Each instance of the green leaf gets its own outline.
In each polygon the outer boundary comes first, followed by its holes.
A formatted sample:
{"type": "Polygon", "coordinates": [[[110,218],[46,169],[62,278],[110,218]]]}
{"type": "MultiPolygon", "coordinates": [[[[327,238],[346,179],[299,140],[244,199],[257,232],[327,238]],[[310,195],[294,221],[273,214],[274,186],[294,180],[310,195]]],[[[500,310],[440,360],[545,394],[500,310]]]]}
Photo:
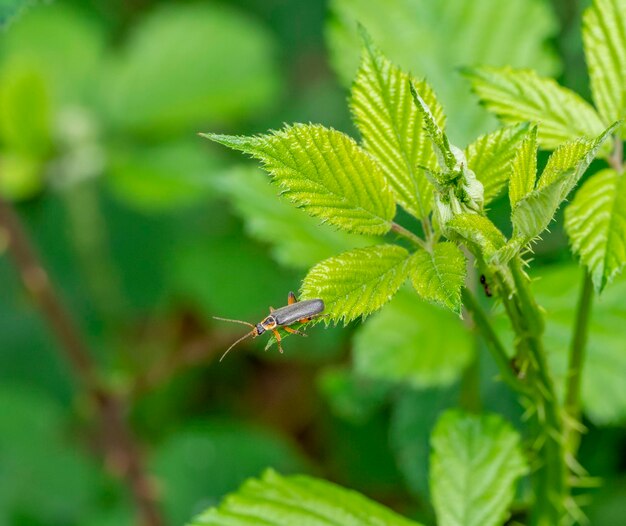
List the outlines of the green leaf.
{"type": "Polygon", "coordinates": [[[217,178],[216,189],[226,195],[244,221],[247,233],[253,237],[270,245],[273,257],[282,265],[300,268],[308,268],[320,261],[338,253],[354,248],[358,248],[375,244],[376,238],[342,232],[313,218],[279,197],[274,186],[270,184],[265,175],[259,169],[240,166],[217,178]]]}
{"type": "Polygon", "coordinates": [[[576,194],[575,198],[565,211],[565,227],[570,239],[574,253],[578,255],[591,274],[596,289],[599,293],[620,271],[626,263],[626,176],[609,169],[597,173],[588,180],[576,194]]]}
{"type": "Polygon", "coordinates": [[[528,129],[528,124],[524,123],[501,128],[494,132],[481,136],[466,148],[466,155],[468,166],[476,175],[479,181],[483,184],[485,205],[497,197],[505,186],[509,178],[511,162],[518,148],[520,142],[524,137],[528,129]]]}
{"type": "Polygon", "coordinates": [[[606,124],[626,118],[626,0],[594,0],[592,6],[587,9],[583,18],[583,37],[586,59],[589,71],[593,98],[600,114],[606,124]]]}
{"type": "Polygon", "coordinates": [[[580,179],[604,142],[617,127],[617,122],[606,130],[594,140],[578,139],[561,145],[550,157],[535,189],[517,202],[512,211],[513,235],[513,242],[517,239],[523,244],[527,243],[539,236],[548,226],[553,219],[558,208],[580,179]]]}
{"type": "Polygon", "coordinates": [[[332,63],[346,86],[350,86],[358,69],[361,44],[357,29],[357,22],[363,25],[386,56],[402,69],[428,81],[434,88],[448,115],[448,134],[453,143],[465,145],[475,139],[478,134],[490,131],[495,123],[493,118],[476,105],[472,95],[458,78],[458,67],[474,64],[488,64],[498,66],[532,67],[546,75],[557,74],[560,70],[558,58],[548,40],[557,33],[559,25],[552,8],[548,3],[538,0],[476,0],[461,3],[457,0],[388,0],[381,10],[380,3],[369,0],[330,0],[329,5],[331,16],[328,20],[327,35],[332,63]]]}
{"type": "Polygon", "coordinates": [[[524,197],[534,190],[537,173],[537,127],[533,126],[528,133],[515,153],[511,167],[511,175],[509,185],[509,196],[510,202],[512,209],[524,197]]]}
{"type": "Polygon", "coordinates": [[[4,29],[4,26],[14,19],[16,17],[20,15],[20,13],[37,2],[37,0],[3,0],[0,4],[0,29],[4,29]]]}
{"type": "Polygon", "coordinates": [[[460,315],[462,305],[461,298],[461,291],[465,281],[466,271],[466,262],[465,257],[459,248],[454,243],[443,242],[435,245],[431,252],[427,250],[419,250],[411,257],[410,268],[410,278],[415,289],[420,296],[427,301],[441,305],[460,315]]]}
{"type": "Polygon", "coordinates": [[[340,132],[317,125],[297,124],[268,135],[252,137],[243,137],[209,134],[203,135],[209,139],[249,154],[263,162],[265,168],[283,190],[284,195],[313,216],[320,217],[337,228],[357,233],[381,235],[389,231],[395,212],[395,205],[392,194],[377,163],[348,136],[340,132]]]}
{"type": "Polygon", "coordinates": [[[376,311],[391,299],[408,277],[409,253],[402,247],[395,245],[379,245],[371,247],[353,250],[325,260],[314,266],[304,279],[301,290],[302,299],[320,298],[324,300],[327,319],[337,322],[341,320],[346,324],[360,316],[366,316],[376,311]]]}
{"type": "Polygon", "coordinates": [[[275,43],[271,34],[260,22],[227,4],[204,3],[176,3],[157,6],[135,24],[124,47],[105,70],[104,87],[107,116],[118,126],[142,135],[159,136],[176,136],[210,122],[227,122],[254,114],[265,109],[275,101],[280,91],[280,78],[275,57],[275,43]]]}
{"type": "Polygon", "coordinates": [[[381,526],[418,526],[418,524],[402,517],[356,492],[342,488],[332,483],[301,475],[288,477],[284,477],[269,469],[260,479],[250,479],[235,493],[227,497],[218,508],[209,509],[194,519],[188,526],[248,526],[264,524],[275,526],[292,526],[296,525],[319,526],[381,526]]]}
{"type": "Polygon", "coordinates": [[[363,377],[399,383],[405,383],[417,388],[422,388],[441,385],[448,385],[456,380],[474,355],[474,345],[471,337],[458,316],[439,308],[435,308],[421,300],[414,294],[402,290],[388,305],[357,330],[354,340],[353,358],[355,371],[363,377]]]}
{"type": "Polygon", "coordinates": [[[458,410],[450,410],[441,416],[432,434],[431,477],[431,492],[439,526],[496,526],[502,524],[509,516],[508,509],[514,498],[517,479],[528,472],[527,462],[522,453],[519,434],[499,416],[494,414],[470,415],[458,410]]]}
{"type": "MultiPolygon", "coordinates": [[[[453,170],[458,168],[457,158],[452,151],[449,140],[439,124],[437,117],[430,108],[429,104],[418,90],[415,84],[410,83],[410,91],[415,104],[422,118],[423,126],[427,136],[430,138],[440,167],[443,169],[453,170]]],[[[424,96],[428,97],[431,92],[430,87],[424,96]]]]}
{"type": "Polygon", "coordinates": [[[437,101],[434,93],[425,81],[417,81],[387,60],[371,42],[365,34],[361,65],[351,91],[351,108],[357,125],[363,138],[364,147],[378,159],[398,203],[417,218],[424,218],[429,213],[432,189],[420,167],[437,168],[436,159],[429,140],[423,130],[423,121],[413,102],[408,83],[414,82],[430,108],[438,125],[443,128],[445,120],[442,107],[437,101]]]}
{"type": "Polygon", "coordinates": [[[151,470],[158,478],[163,488],[163,508],[169,524],[183,524],[191,515],[202,512],[207,506],[216,506],[226,494],[237,489],[245,480],[270,467],[289,473],[299,472],[306,468],[302,458],[289,442],[265,430],[237,422],[212,420],[195,423],[193,427],[181,430],[168,437],[152,455],[151,470]]]}
{"type": "Polygon", "coordinates": [[[504,246],[506,239],[500,230],[487,218],[477,214],[460,214],[451,219],[446,225],[446,229],[461,239],[472,250],[481,254],[485,259],[489,259],[493,254],[504,246]]]}
{"type": "Polygon", "coordinates": [[[518,70],[510,68],[481,67],[464,71],[469,79],[473,89],[489,111],[495,114],[505,123],[517,123],[529,121],[538,123],[538,139],[541,146],[547,149],[553,149],[562,143],[580,137],[594,137],[601,133],[605,127],[595,109],[574,92],[557,84],[553,79],[541,77],[533,71],[525,69],[518,70]]]}

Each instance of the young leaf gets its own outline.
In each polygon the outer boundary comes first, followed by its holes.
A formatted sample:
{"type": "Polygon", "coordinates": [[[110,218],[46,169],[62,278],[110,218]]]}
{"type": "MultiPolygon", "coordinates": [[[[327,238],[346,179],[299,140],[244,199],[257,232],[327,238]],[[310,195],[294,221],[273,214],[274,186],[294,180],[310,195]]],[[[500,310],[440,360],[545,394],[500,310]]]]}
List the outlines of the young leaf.
{"type": "Polygon", "coordinates": [[[604,126],[595,109],[574,92],[557,84],[553,79],[541,77],[532,70],[522,69],[483,67],[466,70],[465,74],[470,80],[472,87],[488,110],[495,114],[505,123],[516,123],[528,121],[540,123],[538,130],[538,140],[544,148],[553,149],[563,142],[583,136],[594,137],[601,133],[604,126]]]}
{"type": "Polygon", "coordinates": [[[464,255],[454,243],[448,242],[443,242],[435,245],[430,253],[428,250],[419,250],[411,257],[410,266],[410,278],[415,289],[420,296],[427,301],[439,304],[460,315],[461,309],[461,290],[464,284],[466,273],[466,263],[464,255]]]}
{"type": "Polygon", "coordinates": [[[497,197],[506,184],[509,177],[510,164],[521,141],[524,137],[529,127],[527,122],[515,125],[504,127],[492,133],[486,134],[480,137],[466,148],[466,154],[468,166],[476,175],[479,181],[483,184],[485,205],[497,197]]]}
{"type": "Polygon", "coordinates": [[[353,342],[353,358],[354,370],[363,377],[391,382],[395,384],[404,383],[418,389],[434,386],[449,385],[457,380],[474,355],[474,347],[471,336],[458,316],[440,308],[436,308],[422,300],[412,291],[402,289],[384,309],[374,315],[357,329],[353,342]]]}
{"type": "Polygon", "coordinates": [[[378,526],[383,524],[390,526],[419,526],[418,524],[403,517],[355,492],[325,481],[302,475],[284,477],[271,470],[267,470],[260,479],[250,479],[241,486],[238,491],[230,495],[217,507],[209,509],[195,518],[188,526],[247,526],[258,525],[289,526],[298,525],[319,526],[378,526]]]}
{"type": "Polygon", "coordinates": [[[606,123],[626,118],[626,0],[595,0],[592,5],[585,13],[583,19],[583,37],[586,59],[589,70],[593,98],[600,114],[606,123]]]}
{"type": "Polygon", "coordinates": [[[320,217],[337,228],[361,234],[382,235],[390,229],[395,207],[393,196],[377,163],[348,136],[340,132],[317,125],[297,124],[267,135],[247,137],[205,134],[206,138],[244,152],[262,161],[265,168],[283,189],[286,196],[313,216],[320,217]]]}
{"type": "Polygon", "coordinates": [[[243,220],[248,234],[270,246],[272,255],[277,261],[286,266],[301,268],[309,268],[316,263],[333,255],[354,248],[376,244],[376,238],[339,231],[327,224],[320,224],[320,220],[311,217],[285,200],[279,198],[275,188],[261,171],[255,167],[237,167],[217,179],[215,187],[221,192],[227,195],[231,203],[243,220]]]}
{"type": "Polygon", "coordinates": [[[576,194],[575,199],[565,210],[565,227],[570,238],[573,251],[580,257],[583,264],[589,269],[596,289],[599,293],[626,264],[626,176],[617,173],[613,170],[607,169],[596,174],[587,181],[576,194]]]}
{"type": "Polygon", "coordinates": [[[428,97],[428,93],[424,93],[424,96],[419,92],[417,87],[411,82],[409,86],[415,105],[421,114],[423,125],[427,135],[431,140],[439,165],[443,169],[453,170],[458,169],[457,159],[452,150],[449,141],[445,133],[439,124],[435,115],[424,97],[428,97]]]}
{"type": "Polygon", "coordinates": [[[604,142],[617,127],[617,123],[611,126],[594,140],[578,139],[562,145],[552,154],[542,174],[537,183],[537,188],[517,202],[512,211],[513,239],[520,238],[523,245],[534,239],[544,231],[552,220],[558,208],[580,179],[604,142]]]}
{"type": "Polygon", "coordinates": [[[402,247],[395,245],[380,245],[366,248],[352,250],[320,262],[311,269],[303,282],[301,292],[302,299],[320,298],[324,300],[326,318],[337,322],[341,320],[346,324],[360,316],[366,316],[377,310],[389,301],[408,277],[408,269],[409,253],[402,247]]]}
{"type": "Polygon", "coordinates": [[[484,258],[489,259],[493,254],[504,246],[506,239],[500,230],[486,217],[476,214],[462,214],[455,217],[446,224],[446,229],[461,239],[472,250],[481,254],[484,258]]]}
{"type": "MultiPolygon", "coordinates": [[[[420,166],[436,169],[437,163],[430,141],[424,132],[422,118],[414,104],[409,88],[411,77],[387,60],[371,42],[365,34],[361,65],[351,91],[351,109],[363,139],[364,147],[377,158],[399,204],[417,218],[424,218],[430,210],[431,187],[420,166]]],[[[413,80],[430,108],[438,126],[443,127],[445,120],[442,107],[436,99],[434,92],[426,82],[413,80]]]]}
{"type": "Polygon", "coordinates": [[[537,127],[533,126],[528,133],[515,153],[511,168],[511,175],[509,185],[509,194],[510,202],[512,209],[517,203],[517,202],[528,194],[534,189],[537,169],[537,127]]]}
{"type": "Polygon", "coordinates": [[[514,497],[517,478],[528,472],[527,463],[522,453],[519,434],[502,418],[494,414],[470,415],[457,410],[449,410],[441,416],[432,434],[431,443],[433,450],[431,455],[430,478],[431,494],[439,526],[497,526],[502,524],[509,515],[508,509],[514,497]]]}

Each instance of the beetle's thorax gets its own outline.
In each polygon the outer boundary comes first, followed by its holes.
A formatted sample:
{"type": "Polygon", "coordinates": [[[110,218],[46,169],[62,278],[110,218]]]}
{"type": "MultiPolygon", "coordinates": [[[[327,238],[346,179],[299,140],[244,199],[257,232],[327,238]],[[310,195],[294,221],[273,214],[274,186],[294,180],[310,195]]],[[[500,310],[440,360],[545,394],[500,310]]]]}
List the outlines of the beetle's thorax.
{"type": "Polygon", "coordinates": [[[263,320],[257,324],[256,328],[257,334],[261,334],[266,331],[276,328],[277,324],[276,319],[270,315],[263,320]]]}

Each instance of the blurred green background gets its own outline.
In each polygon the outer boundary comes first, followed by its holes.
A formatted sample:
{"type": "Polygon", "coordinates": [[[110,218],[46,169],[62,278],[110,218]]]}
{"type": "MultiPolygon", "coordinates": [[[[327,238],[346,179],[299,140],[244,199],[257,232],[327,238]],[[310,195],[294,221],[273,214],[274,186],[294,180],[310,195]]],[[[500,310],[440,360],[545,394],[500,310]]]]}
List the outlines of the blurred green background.
{"type": "MultiPolygon", "coordinates": [[[[229,1],[69,0],[0,2],[0,193],[15,206],[65,302],[83,330],[106,383],[124,400],[168,525],[179,525],[270,465],[283,473],[306,472],[350,486],[408,515],[433,524],[427,501],[428,434],[441,409],[454,405],[500,411],[519,425],[520,409],[505,387],[494,381],[495,367],[461,321],[404,293],[365,323],[343,328],[314,328],[308,339],[288,338],[283,356],[260,340],[246,342],[219,364],[220,353],[245,329],[211,320],[214,315],[258,322],[270,306],[281,307],[313,263],[347,248],[367,244],[369,240],[333,231],[282,201],[257,166],[196,136],[202,131],[248,134],[279,127],[285,122],[319,122],[354,134],[345,98],[360,55],[355,20],[360,21],[392,60],[432,83],[445,105],[451,137],[461,146],[497,125],[478,105],[455,68],[473,64],[529,66],[589,96],[579,29],[584,1],[566,0],[386,0],[235,0],[229,1]]],[[[57,344],[22,285],[7,253],[6,237],[0,225],[0,526],[134,525],[135,509],[127,487],[101,462],[93,410],[58,351],[57,344]]],[[[594,475],[605,479],[588,510],[593,525],[619,525],[626,514],[626,352],[626,283],[622,280],[607,292],[595,311],[589,361],[583,387],[589,433],[583,439],[581,462],[594,475]]],[[[560,225],[556,225],[536,253],[542,303],[547,307],[553,364],[561,370],[579,277],[560,225]]],[[[491,214],[507,225],[506,202],[495,203],[491,214]]]]}

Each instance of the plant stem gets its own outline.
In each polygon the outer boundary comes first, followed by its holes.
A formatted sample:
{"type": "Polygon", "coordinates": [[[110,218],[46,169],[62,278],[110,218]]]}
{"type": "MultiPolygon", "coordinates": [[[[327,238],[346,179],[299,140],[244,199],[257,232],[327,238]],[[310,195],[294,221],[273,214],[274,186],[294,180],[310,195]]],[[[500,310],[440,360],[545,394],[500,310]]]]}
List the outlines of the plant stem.
{"type": "Polygon", "coordinates": [[[159,511],[153,486],[144,466],[140,448],[126,418],[127,409],[123,399],[113,391],[102,385],[94,359],[73,318],[63,304],[33,246],[16,212],[11,204],[0,197],[0,228],[7,237],[9,252],[18,270],[24,286],[33,298],[43,317],[50,327],[60,344],[57,348],[69,363],[77,379],[96,407],[99,418],[99,435],[106,465],[126,482],[133,497],[142,526],[161,526],[163,522],[159,511]]]}
{"type": "MultiPolygon", "coordinates": [[[[565,396],[565,409],[574,424],[580,417],[580,386],[588,334],[588,329],[594,296],[592,279],[587,270],[583,268],[583,280],[578,303],[573,337],[571,342],[565,396]]],[[[578,447],[579,435],[577,425],[568,426],[566,444],[570,453],[574,455],[578,447]]]]}
{"type": "Polygon", "coordinates": [[[607,162],[617,173],[621,173],[623,169],[623,143],[620,136],[619,133],[615,135],[614,142],[614,148],[612,154],[608,157],[607,162]]]}
{"type": "Polygon", "coordinates": [[[516,392],[520,394],[528,395],[530,392],[527,386],[518,378],[513,369],[504,347],[486,315],[472,292],[467,289],[463,289],[463,302],[466,309],[472,316],[475,326],[484,339],[499,369],[502,376],[502,380],[506,383],[516,392]]]}
{"type": "Polygon", "coordinates": [[[425,242],[419,237],[412,232],[398,224],[393,221],[391,225],[391,230],[402,236],[422,248],[426,248],[425,242]]]}

